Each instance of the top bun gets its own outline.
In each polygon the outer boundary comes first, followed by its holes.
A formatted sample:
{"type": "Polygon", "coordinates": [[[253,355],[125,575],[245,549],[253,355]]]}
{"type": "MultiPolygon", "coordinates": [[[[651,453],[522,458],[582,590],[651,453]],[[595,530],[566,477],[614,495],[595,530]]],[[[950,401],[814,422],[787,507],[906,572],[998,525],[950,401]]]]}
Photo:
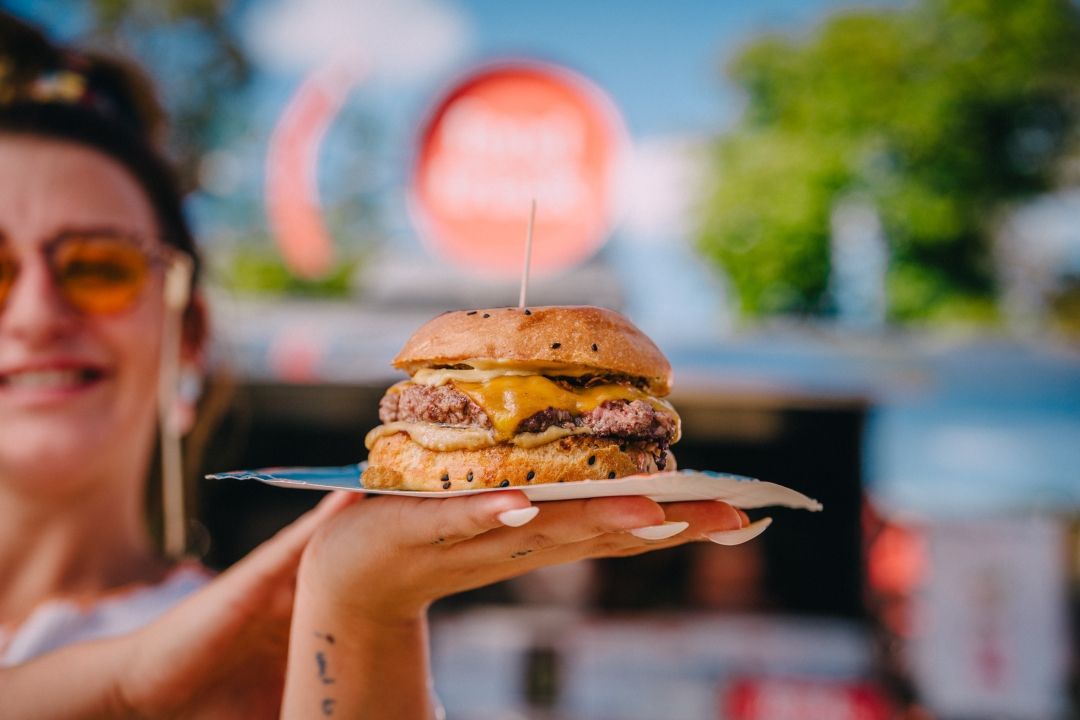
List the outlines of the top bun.
{"type": "Polygon", "coordinates": [[[611,310],[590,306],[546,306],[521,309],[511,307],[447,312],[424,324],[406,343],[393,362],[394,366],[411,374],[423,368],[466,363],[471,360],[505,363],[517,362],[547,364],[555,367],[568,366],[607,373],[624,374],[643,379],[651,393],[658,396],[668,395],[673,375],[669,362],[655,344],[625,317],[611,310]]]}

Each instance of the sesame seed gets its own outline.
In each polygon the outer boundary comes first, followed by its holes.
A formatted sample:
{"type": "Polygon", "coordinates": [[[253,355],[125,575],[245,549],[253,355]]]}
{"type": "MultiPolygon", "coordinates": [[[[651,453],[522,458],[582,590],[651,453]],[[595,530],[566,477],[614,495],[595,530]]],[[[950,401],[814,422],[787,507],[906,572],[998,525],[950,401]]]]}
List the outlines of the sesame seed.
{"type": "Polygon", "coordinates": [[[449,475],[448,473],[444,473],[441,477],[441,481],[445,483],[449,481],[449,475]]]}
{"type": "Polygon", "coordinates": [[[471,469],[467,472],[466,479],[468,482],[472,482],[474,478],[473,472],[471,469]]]}
{"type": "Polygon", "coordinates": [[[608,474],[608,479],[614,479],[616,476],[616,472],[611,470],[608,474]]]}
{"type": "Polygon", "coordinates": [[[594,343],[591,346],[592,351],[596,352],[597,350],[598,352],[598,345],[594,343]]]}
{"type": "Polygon", "coordinates": [[[560,342],[555,342],[551,344],[551,349],[558,349],[562,346],[560,342]]]}
{"type": "Polygon", "coordinates": [[[510,481],[507,479],[503,479],[505,480],[502,480],[499,486],[500,487],[507,487],[510,485],[510,481]]]}
{"type": "Polygon", "coordinates": [[[469,316],[476,315],[478,311],[475,310],[465,313],[469,316]]]}
{"type": "Polygon", "coordinates": [[[482,318],[489,318],[490,316],[490,314],[488,313],[484,313],[482,316],[482,318]]]}
{"type": "Polygon", "coordinates": [[[531,481],[535,476],[535,472],[531,469],[527,474],[526,479],[527,481],[531,481]]]}
{"type": "Polygon", "coordinates": [[[531,311],[529,309],[525,309],[524,312],[525,315],[531,315],[531,311]]]}
{"type": "Polygon", "coordinates": [[[594,455],[590,455],[587,460],[587,464],[591,466],[595,464],[596,460],[596,456],[594,455]]]}
{"type": "Polygon", "coordinates": [[[442,484],[443,489],[449,489],[451,486],[451,482],[449,481],[444,481],[442,484]]]}

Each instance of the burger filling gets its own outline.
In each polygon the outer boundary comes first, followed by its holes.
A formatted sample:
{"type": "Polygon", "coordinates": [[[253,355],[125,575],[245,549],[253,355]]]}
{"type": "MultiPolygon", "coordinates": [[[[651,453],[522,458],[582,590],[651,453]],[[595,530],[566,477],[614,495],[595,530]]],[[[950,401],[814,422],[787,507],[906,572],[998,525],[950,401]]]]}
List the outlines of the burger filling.
{"type": "Polygon", "coordinates": [[[679,438],[678,416],[665,401],[650,396],[628,377],[623,383],[599,376],[550,378],[538,375],[497,377],[485,382],[444,381],[440,384],[398,383],[380,401],[379,417],[384,424],[402,428],[406,424],[423,423],[462,430],[462,437],[474,437],[482,432],[493,441],[512,441],[519,444],[537,445],[573,434],[580,434],[613,439],[628,446],[647,447],[659,469],[665,468],[668,445],[679,438]]]}

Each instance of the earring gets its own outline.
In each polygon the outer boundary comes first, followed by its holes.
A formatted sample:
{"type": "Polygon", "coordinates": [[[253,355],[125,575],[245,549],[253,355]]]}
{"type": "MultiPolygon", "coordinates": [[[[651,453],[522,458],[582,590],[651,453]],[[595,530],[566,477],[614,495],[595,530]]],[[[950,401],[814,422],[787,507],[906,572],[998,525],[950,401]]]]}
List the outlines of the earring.
{"type": "Polygon", "coordinates": [[[195,364],[183,363],[178,374],[177,388],[169,418],[170,428],[177,436],[184,436],[192,430],[195,424],[197,406],[203,390],[203,375],[195,364]]]}

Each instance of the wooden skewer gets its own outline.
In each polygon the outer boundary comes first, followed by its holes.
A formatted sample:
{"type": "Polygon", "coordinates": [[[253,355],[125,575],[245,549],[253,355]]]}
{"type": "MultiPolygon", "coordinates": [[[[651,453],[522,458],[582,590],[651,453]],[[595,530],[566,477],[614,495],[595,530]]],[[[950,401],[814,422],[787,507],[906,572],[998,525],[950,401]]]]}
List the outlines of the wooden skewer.
{"type": "Polygon", "coordinates": [[[534,226],[536,210],[536,201],[534,197],[531,202],[530,212],[525,247],[522,276],[519,299],[519,309],[524,309],[526,305],[526,298],[527,294],[534,226]]]}

